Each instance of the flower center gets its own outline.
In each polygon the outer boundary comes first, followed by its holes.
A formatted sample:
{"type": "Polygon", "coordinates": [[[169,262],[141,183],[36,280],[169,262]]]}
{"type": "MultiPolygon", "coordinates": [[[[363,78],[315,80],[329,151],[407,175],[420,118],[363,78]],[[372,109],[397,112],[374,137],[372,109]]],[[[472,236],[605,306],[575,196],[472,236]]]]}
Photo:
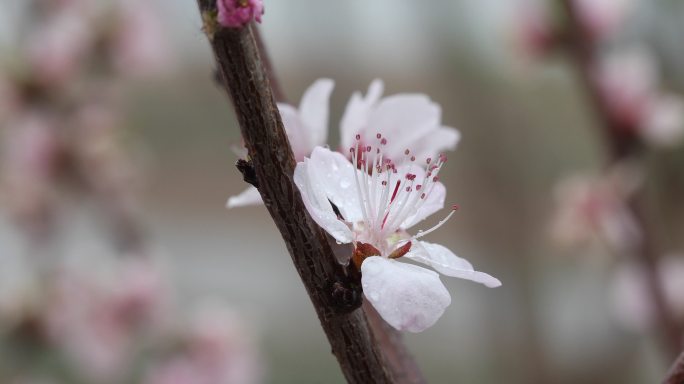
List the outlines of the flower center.
{"type": "MultiPolygon", "coordinates": [[[[448,158],[441,153],[434,162],[431,158],[426,159],[425,169],[416,163],[416,158],[408,148],[404,153],[404,161],[398,167],[386,157],[383,150],[388,140],[378,133],[374,145],[361,142],[361,136],[356,134],[356,143],[350,150],[352,162],[356,165],[355,179],[356,187],[363,217],[363,222],[361,226],[360,241],[376,245],[384,256],[389,254],[387,238],[399,230],[405,221],[417,213],[429,198],[439,180],[438,174],[448,158]]],[[[426,231],[420,231],[414,238],[420,237],[438,228],[452,215],[453,211],[448,216],[434,227],[426,231]]]]}

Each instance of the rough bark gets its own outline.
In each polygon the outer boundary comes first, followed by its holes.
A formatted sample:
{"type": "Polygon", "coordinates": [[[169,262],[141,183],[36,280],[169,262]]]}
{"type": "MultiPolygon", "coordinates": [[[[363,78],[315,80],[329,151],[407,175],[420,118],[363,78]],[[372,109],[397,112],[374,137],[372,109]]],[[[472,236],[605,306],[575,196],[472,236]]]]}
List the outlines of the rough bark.
{"type": "MultiPolygon", "coordinates": [[[[320,229],[308,214],[292,178],[295,165],[295,161],[276,106],[272,89],[251,27],[236,29],[217,28],[213,25],[207,26],[205,17],[205,30],[209,37],[221,79],[232,101],[251,163],[242,167],[252,167],[256,183],[266,206],[283,238],[296,268],[309,295],[324,330],[347,381],[351,383],[405,383],[422,381],[408,381],[405,373],[397,368],[375,342],[371,327],[361,306],[362,294],[357,275],[338,262],[324,231],[320,229]]],[[[216,12],[214,2],[210,0],[197,0],[203,16],[216,12]]]]}

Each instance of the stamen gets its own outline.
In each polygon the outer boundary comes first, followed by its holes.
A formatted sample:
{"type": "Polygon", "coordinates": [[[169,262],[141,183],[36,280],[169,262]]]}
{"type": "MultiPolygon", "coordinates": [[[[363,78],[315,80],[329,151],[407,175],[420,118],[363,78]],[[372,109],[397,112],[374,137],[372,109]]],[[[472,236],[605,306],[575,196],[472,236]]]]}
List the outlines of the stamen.
{"type": "Polygon", "coordinates": [[[453,205],[455,206],[452,206],[452,211],[443,219],[434,226],[424,231],[423,230],[419,230],[417,234],[412,237],[409,241],[411,241],[417,239],[426,235],[434,231],[439,228],[450,219],[457,210],[458,210],[457,205],[453,205]]]}

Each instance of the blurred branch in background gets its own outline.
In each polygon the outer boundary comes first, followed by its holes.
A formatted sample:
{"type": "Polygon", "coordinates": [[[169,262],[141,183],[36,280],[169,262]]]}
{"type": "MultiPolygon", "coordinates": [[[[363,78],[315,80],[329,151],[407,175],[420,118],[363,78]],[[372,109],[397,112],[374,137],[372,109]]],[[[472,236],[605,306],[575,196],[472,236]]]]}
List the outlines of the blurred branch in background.
{"type": "MultiPolygon", "coordinates": [[[[600,40],[597,30],[602,31],[606,28],[589,28],[586,17],[583,18],[581,2],[572,0],[559,0],[565,13],[566,27],[563,41],[570,57],[574,63],[596,113],[602,124],[602,128],[611,157],[610,166],[637,158],[643,149],[643,140],[638,134],[643,128],[639,119],[623,119],[610,104],[610,96],[603,92],[597,70],[600,65],[597,45],[600,40]]],[[[648,218],[646,202],[642,191],[638,190],[628,199],[627,206],[636,221],[640,235],[628,252],[639,259],[646,272],[648,287],[657,312],[663,344],[669,356],[675,356],[681,349],[682,330],[668,306],[657,269],[659,255],[662,251],[658,245],[648,218]]],[[[620,81],[630,81],[628,78],[620,81]]]]}
{"type": "Polygon", "coordinates": [[[569,59],[577,73],[580,85],[587,96],[590,107],[598,121],[608,154],[607,166],[602,178],[566,183],[562,191],[564,224],[555,229],[558,236],[568,238],[578,238],[577,234],[593,230],[595,234],[604,239],[612,250],[622,258],[635,259],[644,274],[645,289],[654,312],[661,343],[669,359],[675,357],[682,348],[682,324],[675,314],[666,290],[668,285],[663,276],[661,256],[667,250],[655,224],[662,219],[648,200],[644,183],[646,166],[646,154],[655,150],[672,146],[681,140],[684,129],[684,102],[681,96],[667,93],[659,89],[659,74],[653,58],[644,47],[623,48],[615,43],[615,36],[637,5],[631,1],[556,0],[544,16],[542,11],[533,13],[536,17],[527,20],[524,35],[525,47],[540,56],[559,51],[569,59]],[[573,226],[567,224],[578,219],[573,226]]]}

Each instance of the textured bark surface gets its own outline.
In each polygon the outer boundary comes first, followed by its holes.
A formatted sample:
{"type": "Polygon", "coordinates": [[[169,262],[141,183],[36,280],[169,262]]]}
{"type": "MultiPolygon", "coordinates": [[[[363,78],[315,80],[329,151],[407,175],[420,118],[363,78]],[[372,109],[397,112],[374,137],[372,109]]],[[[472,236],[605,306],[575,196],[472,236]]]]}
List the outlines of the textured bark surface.
{"type": "MultiPolygon", "coordinates": [[[[217,64],[219,75],[233,103],[240,127],[252,165],[240,165],[249,172],[251,166],[265,204],[284,240],[297,270],[305,286],[336,357],[347,381],[351,383],[406,383],[423,381],[407,381],[404,371],[394,371],[396,364],[392,364],[376,343],[367,318],[361,308],[362,294],[357,275],[338,262],[325,234],[308,215],[292,177],[296,164],[276,106],[273,93],[251,28],[209,30],[205,24],[217,64]]],[[[197,0],[202,13],[215,12],[214,1],[197,0]]]]}
{"type": "MultiPolygon", "coordinates": [[[[601,125],[610,153],[609,164],[614,164],[641,154],[643,147],[641,140],[638,136],[639,127],[626,125],[615,118],[600,92],[597,82],[593,77],[592,70],[597,64],[597,51],[590,33],[582,27],[577,9],[572,0],[560,0],[566,17],[566,27],[564,39],[568,53],[576,68],[582,84],[588,95],[589,100],[601,125]]],[[[655,306],[661,342],[672,359],[681,351],[682,328],[676,320],[666,302],[664,292],[657,271],[657,262],[661,251],[655,241],[654,233],[647,214],[646,201],[643,191],[637,191],[628,203],[629,208],[641,229],[643,241],[631,251],[645,270],[649,292],[655,306]]]]}

